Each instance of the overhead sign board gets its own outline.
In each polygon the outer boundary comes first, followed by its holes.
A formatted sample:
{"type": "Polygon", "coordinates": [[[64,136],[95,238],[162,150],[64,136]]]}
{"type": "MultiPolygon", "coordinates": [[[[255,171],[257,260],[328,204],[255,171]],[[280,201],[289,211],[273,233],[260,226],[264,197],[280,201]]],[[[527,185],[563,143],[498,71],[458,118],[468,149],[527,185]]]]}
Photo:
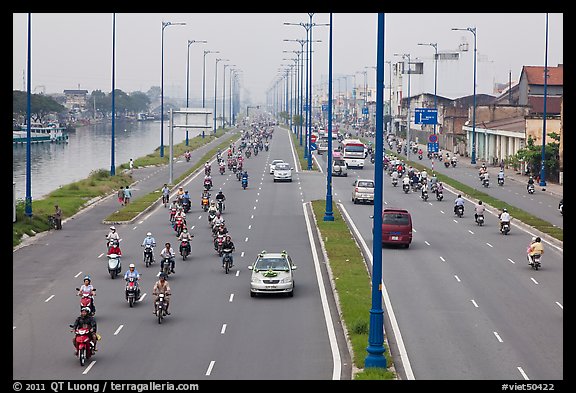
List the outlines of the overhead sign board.
{"type": "Polygon", "coordinates": [[[415,124],[437,124],[437,110],[433,108],[415,108],[415,124]]]}

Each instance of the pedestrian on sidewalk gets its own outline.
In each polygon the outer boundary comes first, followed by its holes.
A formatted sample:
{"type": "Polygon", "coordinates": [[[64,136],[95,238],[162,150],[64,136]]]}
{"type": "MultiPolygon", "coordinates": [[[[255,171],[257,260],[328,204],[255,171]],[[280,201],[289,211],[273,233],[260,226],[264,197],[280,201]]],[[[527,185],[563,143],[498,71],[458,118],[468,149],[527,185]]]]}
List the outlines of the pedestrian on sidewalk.
{"type": "Polygon", "coordinates": [[[124,190],[124,205],[127,205],[130,201],[132,194],[131,196],[131,191],[129,187],[130,186],[126,186],[124,190]]]}
{"type": "Polygon", "coordinates": [[[55,229],[60,230],[62,229],[62,211],[58,204],[55,204],[55,211],[54,215],[55,223],[55,229]]]}
{"type": "Polygon", "coordinates": [[[117,193],[118,201],[121,205],[124,205],[124,191],[123,186],[121,186],[117,193]]]}
{"type": "Polygon", "coordinates": [[[134,163],[132,158],[130,158],[129,163],[130,174],[131,173],[132,173],[134,167],[134,163]]]}

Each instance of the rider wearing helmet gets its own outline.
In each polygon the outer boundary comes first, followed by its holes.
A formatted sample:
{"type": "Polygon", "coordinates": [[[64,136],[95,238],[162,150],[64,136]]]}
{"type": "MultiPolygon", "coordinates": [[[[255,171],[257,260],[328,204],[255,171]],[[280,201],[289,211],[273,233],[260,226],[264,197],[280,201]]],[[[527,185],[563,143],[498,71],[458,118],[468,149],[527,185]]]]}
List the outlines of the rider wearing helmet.
{"type": "Polygon", "coordinates": [[[502,211],[503,212],[499,214],[500,224],[500,229],[501,231],[504,224],[505,223],[510,223],[511,217],[506,208],[503,208],[502,211]]]}
{"type": "Polygon", "coordinates": [[[95,297],[95,289],[91,283],[91,279],[89,275],[85,275],[83,279],[83,283],[80,287],[78,292],[78,296],[87,295],[91,297],[91,308],[90,313],[93,315],[95,312],[94,295],[95,297]]]}
{"type": "MultiPolygon", "coordinates": [[[[140,290],[138,281],[140,277],[140,275],[135,268],[135,264],[131,263],[130,265],[129,263],[129,270],[125,272],[124,277],[125,280],[128,280],[129,278],[133,278],[135,279],[136,291],[136,299],[140,299],[140,290]]],[[[126,300],[128,300],[128,295],[126,291],[126,300]]]]}
{"type": "Polygon", "coordinates": [[[533,265],[533,256],[536,255],[542,255],[544,252],[543,246],[541,242],[541,238],[539,237],[533,237],[531,243],[528,248],[528,255],[529,265],[533,265]]]}
{"type": "Polygon", "coordinates": [[[224,202],[226,199],[225,195],[224,195],[222,190],[220,189],[217,195],[216,194],[216,199],[218,203],[221,203],[222,209],[219,211],[223,211],[225,207],[224,202]]]}
{"type": "MultiPolygon", "coordinates": [[[[85,325],[90,326],[90,328],[92,339],[93,350],[97,352],[96,344],[98,339],[97,332],[97,326],[95,318],[90,315],[90,307],[83,307],[81,310],[81,316],[77,317],[73,325],[71,325],[73,330],[80,328],[85,325]]],[[[76,349],[76,338],[74,335],[73,340],[73,344],[76,349]]],[[[79,350],[75,349],[75,354],[76,356],[79,350]]]]}
{"type": "Polygon", "coordinates": [[[119,234],[116,231],[116,230],[115,226],[111,226],[109,227],[110,231],[106,236],[107,242],[107,247],[110,247],[110,242],[113,240],[120,240],[119,234]]]}
{"type": "Polygon", "coordinates": [[[232,242],[231,237],[229,234],[227,234],[222,244],[222,249],[223,253],[222,264],[224,268],[224,259],[227,253],[228,254],[229,254],[231,262],[231,267],[234,266],[233,263],[233,258],[232,253],[235,249],[234,243],[232,242]]]}
{"type": "Polygon", "coordinates": [[[189,254],[191,251],[191,246],[190,244],[194,235],[188,232],[187,228],[184,228],[179,237],[179,241],[181,242],[179,248],[180,253],[182,254],[183,249],[182,242],[184,241],[188,241],[187,248],[189,254]]]}

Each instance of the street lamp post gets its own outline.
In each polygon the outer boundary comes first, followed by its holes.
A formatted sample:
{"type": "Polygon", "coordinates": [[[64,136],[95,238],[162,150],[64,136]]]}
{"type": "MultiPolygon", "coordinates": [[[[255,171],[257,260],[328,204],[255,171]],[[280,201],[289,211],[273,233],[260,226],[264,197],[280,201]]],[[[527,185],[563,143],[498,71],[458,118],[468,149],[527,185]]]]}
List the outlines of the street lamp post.
{"type": "Polygon", "coordinates": [[[467,31],[471,32],[474,36],[474,52],[473,83],[473,108],[472,131],[472,136],[471,159],[471,164],[476,164],[476,133],[475,129],[476,123],[475,118],[476,120],[476,70],[477,42],[476,27],[469,27],[467,28],[452,28],[452,30],[460,30],[467,31]]]}
{"type": "Polygon", "coordinates": [[[332,13],[330,13],[329,44],[329,60],[328,93],[328,161],[326,170],[327,174],[327,181],[326,204],[325,213],[323,219],[325,221],[334,221],[333,209],[332,208],[333,201],[332,196],[332,169],[331,171],[332,163],[332,29],[333,24],[332,21],[332,13]]]}
{"type": "Polygon", "coordinates": [[[410,84],[411,80],[410,63],[410,54],[402,54],[402,55],[395,53],[394,56],[402,56],[402,58],[408,60],[408,68],[407,72],[408,76],[408,81],[407,104],[407,129],[406,148],[407,160],[410,161],[410,151],[411,153],[410,144],[410,125],[411,119],[410,96],[410,84]]]}
{"type": "Polygon", "coordinates": [[[110,175],[113,176],[115,175],[115,13],[113,13],[113,23],[112,46],[112,94],[112,104],[111,137],[111,162],[110,175]]]}
{"type": "Polygon", "coordinates": [[[389,79],[388,83],[389,91],[389,114],[388,112],[389,118],[389,127],[388,132],[392,132],[392,90],[393,86],[392,77],[392,61],[385,61],[385,63],[389,65],[389,79]]]}
{"type": "Polygon", "coordinates": [[[215,76],[214,97],[214,110],[213,129],[214,135],[216,132],[216,122],[217,116],[216,118],[217,104],[217,71],[218,67],[217,66],[219,61],[229,61],[229,59],[216,58],[215,63],[215,76]]]}
{"type": "MultiPolygon", "coordinates": [[[[548,13],[546,13],[546,18],[545,51],[545,56],[544,79],[544,91],[543,114],[543,133],[542,137],[541,160],[540,180],[539,185],[543,187],[547,186],[546,185],[545,176],[545,152],[546,128],[547,106],[547,83],[548,73],[547,66],[548,44],[548,13]]],[[[544,187],[542,190],[545,191],[544,187]]]]}
{"type": "Polygon", "coordinates": [[[164,29],[169,26],[174,25],[187,25],[183,22],[171,23],[173,22],[166,22],[162,21],[161,40],[161,123],[161,130],[160,135],[161,133],[160,150],[160,158],[164,157],[163,129],[164,119],[164,29]]]}
{"type": "MultiPolygon", "coordinates": [[[[206,55],[212,53],[221,53],[218,51],[203,50],[203,78],[202,103],[202,107],[205,108],[205,79],[206,59],[206,55]]],[[[202,129],[202,138],[205,138],[205,131],[206,130],[202,129]]]]}
{"type": "Polygon", "coordinates": [[[27,133],[26,156],[26,184],[25,207],[25,215],[31,219],[32,217],[32,207],[31,184],[31,70],[32,66],[31,55],[31,13],[28,13],[28,26],[27,49],[27,114],[26,112],[27,118],[27,133]]]}
{"type": "MultiPolygon", "coordinates": [[[[187,66],[186,87],[186,106],[188,109],[189,103],[189,59],[190,45],[194,43],[207,43],[207,41],[203,40],[188,40],[187,43],[187,66]]],[[[187,127],[186,130],[186,138],[185,145],[188,146],[189,144],[189,132],[187,127]]]]}
{"type": "Polygon", "coordinates": [[[225,91],[226,79],[226,68],[232,66],[232,67],[237,65],[234,64],[230,65],[231,64],[224,64],[223,69],[223,92],[222,111],[222,127],[224,128],[226,123],[225,110],[225,99],[226,95],[225,91]]]}
{"type": "MultiPolygon", "coordinates": [[[[437,43],[418,43],[418,45],[425,46],[431,46],[433,47],[435,51],[434,72],[435,76],[434,77],[434,104],[436,112],[436,114],[438,109],[437,106],[437,62],[438,58],[437,43]]],[[[434,124],[434,134],[436,134],[437,120],[434,124]]]]}

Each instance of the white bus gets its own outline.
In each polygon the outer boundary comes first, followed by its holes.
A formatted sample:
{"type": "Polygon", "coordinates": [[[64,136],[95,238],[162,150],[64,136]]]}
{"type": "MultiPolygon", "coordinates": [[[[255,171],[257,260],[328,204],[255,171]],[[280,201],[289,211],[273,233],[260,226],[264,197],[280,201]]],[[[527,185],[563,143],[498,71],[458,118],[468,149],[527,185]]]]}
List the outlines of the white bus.
{"type": "Polygon", "coordinates": [[[344,160],[349,168],[352,167],[358,167],[363,169],[365,160],[365,147],[363,143],[358,139],[346,139],[341,142],[341,148],[344,160]]]}

